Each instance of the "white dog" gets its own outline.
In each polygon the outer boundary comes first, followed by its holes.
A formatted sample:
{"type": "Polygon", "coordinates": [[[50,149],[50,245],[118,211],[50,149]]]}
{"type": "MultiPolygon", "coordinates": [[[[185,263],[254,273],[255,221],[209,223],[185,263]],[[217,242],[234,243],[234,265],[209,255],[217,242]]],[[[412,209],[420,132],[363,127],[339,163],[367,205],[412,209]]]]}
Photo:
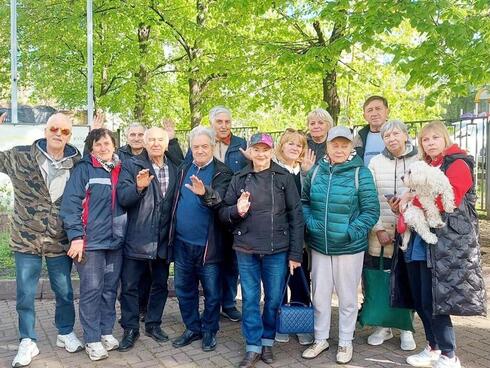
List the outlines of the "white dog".
{"type": "Polygon", "coordinates": [[[444,211],[450,213],[454,211],[455,207],[453,190],[446,175],[438,168],[433,167],[422,161],[418,161],[411,164],[402,179],[404,183],[417,197],[423,209],[417,207],[411,202],[409,202],[403,212],[405,221],[408,226],[403,236],[402,249],[405,250],[410,239],[410,228],[414,229],[428,245],[437,243],[437,236],[429,230],[433,228],[443,227],[445,224],[442,220],[439,210],[435,202],[437,197],[440,195],[444,211]]]}

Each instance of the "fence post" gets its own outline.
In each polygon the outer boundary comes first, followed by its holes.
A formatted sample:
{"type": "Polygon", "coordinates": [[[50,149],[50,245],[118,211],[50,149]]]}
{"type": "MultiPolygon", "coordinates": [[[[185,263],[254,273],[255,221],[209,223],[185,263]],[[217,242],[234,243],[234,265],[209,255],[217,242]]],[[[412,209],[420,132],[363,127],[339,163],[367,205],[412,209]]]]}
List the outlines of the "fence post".
{"type": "Polygon", "coordinates": [[[489,218],[490,216],[490,177],[488,171],[490,160],[490,132],[489,130],[490,126],[489,121],[490,123],[490,118],[487,116],[485,126],[486,131],[485,162],[484,170],[485,174],[485,203],[486,217],[489,218]]]}

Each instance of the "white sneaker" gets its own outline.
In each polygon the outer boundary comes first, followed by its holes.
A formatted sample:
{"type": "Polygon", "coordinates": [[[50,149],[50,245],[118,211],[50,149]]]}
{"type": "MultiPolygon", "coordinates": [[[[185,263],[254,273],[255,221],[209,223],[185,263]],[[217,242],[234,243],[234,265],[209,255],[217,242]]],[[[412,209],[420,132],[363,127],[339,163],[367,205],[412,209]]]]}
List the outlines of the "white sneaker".
{"type": "Polygon", "coordinates": [[[377,327],[375,331],[369,336],[367,341],[369,345],[375,346],[382,345],[384,341],[391,339],[393,336],[391,328],[377,327]]]}
{"type": "Polygon", "coordinates": [[[300,333],[302,334],[297,334],[297,339],[298,337],[299,344],[303,346],[310,345],[314,342],[314,335],[310,333],[300,333]]]}
{"type": "Polygon", "coordinates": [[[285,343],[289,342],[289,334],[283,334],[276,332],[275,336],[275,340],[276,342],[285,343]]]}
{"type": "Polygon", "coordinates": [[[96,361],[108,358],[108,353],[106,349],[104,347],[101,342],[95,342],[93,343],[87,343],[85,346],[85,350],[89,356],[89,357],[92,361],[96,361]]]}
{"type": "Polygon", "coordinates": [[[77,352],[83,350],[83,346],[81,342],[77,337],[74,332],[64,335],[57,335],[57,338],[56,343],[57,347],[65,348],[65,350],[71,353],[77,352]]]}
{"type": "Polygon", "coordinates": [[[119,341],[112,335],[102,335],[101,338],[101,342],[104,347],[107,350],[105,351],[109,351],[117,349],[119,346],[119,341]]]}
{"type": "Polygon", "coordinates": [[[39,354],[39,350],[36,343],[29,338],[23,338],[19,345],[18,352],[12,362],[12,367],[21,367],[28,366],[31,362],[33,357],[37,356],[39,354]]]}
{"type": "Polygon", "coordinates": [[[428,344],[425,349],[418,354],[412,355],[407,357],[406,362],[410,365],[416,367],[432,367],[432,363],[435,363],[439,358],[441,354],[441,350],[432,350],[428,344]]]}
{"type": "Polygon", "coordinates": [[[410,331],[400,330],[400,346],[401,350],[408,351],[412,351],[416,349],[416,344],[413,337],[413,333],[410,331]]]}
{"type": "Polygon", "coordinates": [[[340,364],[345,364],[349,363],[352,359],[353,353],[353,345],[351,344],[349,345],[343,346],[339,345],[338,348],[336,358],[336,362],[340,364]]]}
{"type": "Polygon", "coordinates": [[[443,355],[440,355],[439,359],[431,366],[434,368],[461,368],[461,364],[458,357],[454,356],[453,359],[443,355]]]}
{"type": "Polygon", "coordinates": [[[311,359],[315,358],[321,353],[329,348],[329,344],[327,340],[319,340],[321,341],[316,341],[308,348],[302,353],[302,357],[306,359],[311,359]]]}

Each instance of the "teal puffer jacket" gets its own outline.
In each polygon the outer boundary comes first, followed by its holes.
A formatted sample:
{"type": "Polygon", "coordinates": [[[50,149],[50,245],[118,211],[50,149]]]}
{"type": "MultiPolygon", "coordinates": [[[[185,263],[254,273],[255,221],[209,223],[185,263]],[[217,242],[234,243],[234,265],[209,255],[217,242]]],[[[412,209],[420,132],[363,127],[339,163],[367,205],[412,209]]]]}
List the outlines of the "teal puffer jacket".
{"type": "Polygon", "coordinates": [[[304,218],[306,224],[308,245],[314,250],[323,254],[330,255],[353,254],[367,250],[368,244],[368,232],[376,223],[379,217],[380,211],[376,188],[370,170],[363,166],[363,160],[356,154],[352,159],[341,164],[332,165],[324,158],[318,162],[318,169],[314,168],[310,170],[303,184],[302,198],[304,218]]]}

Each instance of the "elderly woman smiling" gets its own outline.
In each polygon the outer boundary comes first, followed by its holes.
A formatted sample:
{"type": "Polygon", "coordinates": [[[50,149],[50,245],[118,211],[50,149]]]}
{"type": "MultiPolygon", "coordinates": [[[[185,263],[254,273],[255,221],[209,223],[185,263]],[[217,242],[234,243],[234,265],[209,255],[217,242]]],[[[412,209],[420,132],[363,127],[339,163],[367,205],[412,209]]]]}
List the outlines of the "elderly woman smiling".
{"type": "Polygon", "coordinates": [[[246,353],[239,367],[253,367],[260,358],[267,364],[273,363],[272,347],[275,336],[275,323],[277,311],[280,304],[288,265],[291,272],[301,265],[302,258],[304,226],[299,194],[293,177],[288,171],[272,161],[273,149],[273,140],[269,134],[257,133],[250,138],[249,149],[252,164],[235,174],[231,181],[224,200],[226,206],[220,210],[220,219],[232,226],[234,237],[233,247],[236,251],[241,282],[243,306],[242,332],[246,341],[246,353]],[[260,309],[260,300],[261,280],[264,288],[264,304],[262,316],[260,309]]]}
{"type": "Polygon", "coordinates": [[[303,352],[303,358],[310,359],[314,358],[329,347],[332,293],[335,287],[339,300],[339,343],[336,360],[343,365],[352,359],[353,349],[352,343],[358,311],[357,288],[360,282],[362,272],[364,253],[368,246],[368,232],[379,218],[379,204],[372,175],[368,168],[364,167],[362,159],[353,150],[353,135],[348,127],[338,126],[329,130],[327,138],[327,154],[308,174],[303,184],[302,197],[303,209],[307,232],[307,243],[312,251],[312,279],[313,301],[315,309],[315,343],[303,352]]]}

